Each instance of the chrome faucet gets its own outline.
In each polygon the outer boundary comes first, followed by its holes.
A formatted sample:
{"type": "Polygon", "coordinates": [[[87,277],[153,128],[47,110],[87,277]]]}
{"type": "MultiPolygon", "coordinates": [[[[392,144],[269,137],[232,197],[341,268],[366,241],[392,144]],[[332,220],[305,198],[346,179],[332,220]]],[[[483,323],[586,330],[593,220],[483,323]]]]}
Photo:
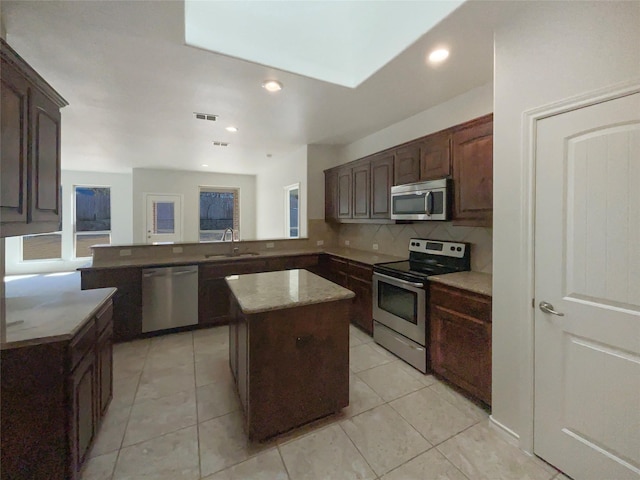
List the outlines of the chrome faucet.
{"type": "Polygon", "coordinates": [[[239,248],[233,246],[234,244],[233,229],[229,228],[224,229],[223,237],[223,241],[226,241],[226,238],[227,232],[230,232],[231,238],[231,251],[230,255],[237,255],[239,252],[239,248]]]}

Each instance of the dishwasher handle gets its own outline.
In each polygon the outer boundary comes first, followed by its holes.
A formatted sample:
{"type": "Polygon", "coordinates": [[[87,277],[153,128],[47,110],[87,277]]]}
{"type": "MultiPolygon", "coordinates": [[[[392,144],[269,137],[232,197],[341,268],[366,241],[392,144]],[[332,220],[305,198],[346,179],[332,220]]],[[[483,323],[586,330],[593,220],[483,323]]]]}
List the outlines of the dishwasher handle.
{"type": "Polygon", "coordinates": [[[184,275],[197,273],[197,270],[195,269],[193,270],[186,270],[174,272],[170,275],[175,276],[179,276],[184,275]]]}

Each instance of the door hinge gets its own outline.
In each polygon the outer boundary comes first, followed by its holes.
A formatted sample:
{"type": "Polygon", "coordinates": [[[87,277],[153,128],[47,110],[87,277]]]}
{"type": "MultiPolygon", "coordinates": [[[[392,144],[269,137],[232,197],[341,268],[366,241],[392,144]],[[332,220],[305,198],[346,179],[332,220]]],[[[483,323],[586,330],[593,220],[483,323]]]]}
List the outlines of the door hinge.
{"type": "Polygon", "coordinates": [[[532,298],[531,307],[535,309],[535,298],[532,298]]]}

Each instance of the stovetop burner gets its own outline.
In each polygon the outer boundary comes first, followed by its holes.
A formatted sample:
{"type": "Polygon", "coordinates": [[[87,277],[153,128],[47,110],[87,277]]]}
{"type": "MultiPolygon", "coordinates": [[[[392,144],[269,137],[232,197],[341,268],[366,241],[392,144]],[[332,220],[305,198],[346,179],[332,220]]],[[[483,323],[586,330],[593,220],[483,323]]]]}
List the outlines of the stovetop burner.
{"type": "Polygon", "coordinates": [[[374,265],[374,272],[380,273],[409,281],[424,282],[429,276],[470,270],[469,244],[454,242],[448,242],[414,238],[409,241],[410,259],[405,261],[381,263],[374,265]]]}

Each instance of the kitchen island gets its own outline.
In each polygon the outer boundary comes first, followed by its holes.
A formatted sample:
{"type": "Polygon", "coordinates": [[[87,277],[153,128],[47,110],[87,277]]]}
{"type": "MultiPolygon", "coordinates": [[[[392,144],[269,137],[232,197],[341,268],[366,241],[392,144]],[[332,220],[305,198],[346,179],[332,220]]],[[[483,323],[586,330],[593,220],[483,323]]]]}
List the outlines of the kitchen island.
{"type": "Polygon", "coordinates": [[[349,404],[349,311],[354,293],[305,270],[291,270],[231,276],[225,279],[232,293],[232,319],[230,327],[230,365],[244,413],[246,432],[251,440],[261,441],[342,409],[349,404]]]}

